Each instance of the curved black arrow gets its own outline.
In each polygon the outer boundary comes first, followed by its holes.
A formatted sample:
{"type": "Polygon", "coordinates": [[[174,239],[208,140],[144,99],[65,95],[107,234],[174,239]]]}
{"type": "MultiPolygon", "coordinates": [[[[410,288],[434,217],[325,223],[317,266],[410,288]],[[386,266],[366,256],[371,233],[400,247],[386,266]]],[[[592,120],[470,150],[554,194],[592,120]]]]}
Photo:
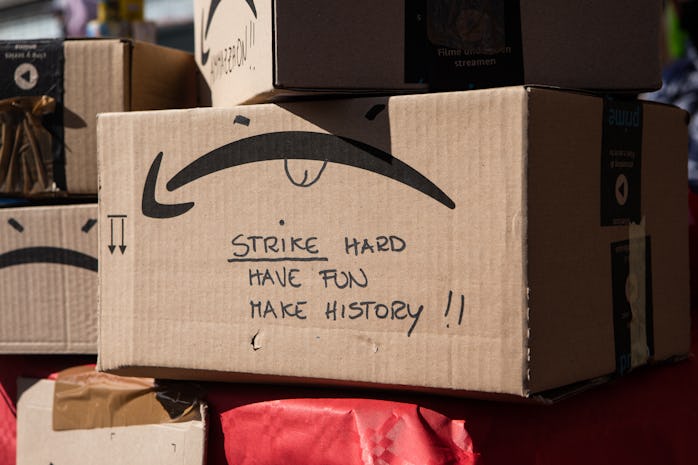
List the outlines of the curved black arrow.
{"type": "MultiPolygon", "coordinates": [[[[431,197],[451,209],[455,208],[455,203],[430,180],[408,165],[384,151],[359,141],[329,134],[299,131],[290,131],[257,135],[236,141],[215,149],[195,160],[176,174],[166,185],[168,190],[172,191],[209,174],[228,168],[261,161],[295,159],[324,161],[342,164],[368,170],[405,184],[431,197]]],[[[193,202],[170,205],[159,204],[155,199],[155,190],[163,153],[159,153],[153,161],[145,182],[142,201],[142,210],[144,215],[154,218],[171,218],[185,213],[194,206],[193,202]]]]}
{"type": "Polygon", "coordinates": [[[170,205],[158,203],[155,197],[155,191],[163,153],[161,151],[156,157],[152,163],[145,181],[142,199],[142,211],[145,216],[153,218],[170,218],[182,215],[195,206],[193,202],[181,204],[176,204],[170,205]]]}
{"type": "Polygon", "coordinates": [[[77,251],[63,248],[51,247],[31,247],[29,248],[17,249],[0,255],[0,269],[18,265],[34,263],[50,263],[68,265],[96,272],[98,271],[98,259],[77,251]]]}

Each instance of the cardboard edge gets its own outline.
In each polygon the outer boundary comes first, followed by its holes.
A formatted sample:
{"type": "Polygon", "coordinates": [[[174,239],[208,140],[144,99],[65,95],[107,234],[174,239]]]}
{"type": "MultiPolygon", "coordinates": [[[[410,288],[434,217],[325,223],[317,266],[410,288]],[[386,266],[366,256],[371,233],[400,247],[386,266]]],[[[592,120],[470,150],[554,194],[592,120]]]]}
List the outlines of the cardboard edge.
{"type": "Polygon", "coordinates": [[[189,108],[197,106],[200,87],[197,74],[198,70],[193,54],[172,48],[140,41],[129,41],[130,46],[129,101],[129,111],[143,111],[159,109],[180,108],[189,108]],[[153,79],[149,76],[158,76],[158,79],[153,79]]]}
{"type": "Polygon", "coordinates": [[[522,146],[521,150],[522,156],[521,162],[522,184],[522,241],[523,245],[522,250],[523,255],[522,260],[522,265],[523,287],[526,293],[523,305],[525,312],[523,326],[523,330],[524,354],[522,372],[524,375],[522,382],[523,391],[525,396],[528,397],[532,394],[530,388],[532,375],[530,367],[531,359],[531,349],[530,345],[531,333],[530,323],[531,319],[531,314],[530,299],[531,289],[528,272],[528,238],[529,234],[528,223],[528,153],[530,106],[531,103],[530,98],[532,90],[530,87],[524,87],[525,96],[522,100],[522,146]]]}
{"type": "Polygon", "coordinates": [[[153,377],[157,379],[175,379],[208,382],[219,382],[239,384],[251,384],[292,386],[296,387],[300,386],[316,388],[351,389],[359,389],[365,391],[395,391],[412,392],[444,396],[455,398],[469,398],[513,402],[525,402],[530,398],[536,402],[540,401],[530,396],[524,396],[513,393],[496,393],[401,385],[373,383],[368,382],[299,377],[265,374],[236,373],[203,369],[183,369],[179,368],[138,366],[107,367],[103,371],[121,376],[138,377],[153,377]]]}
{"type": "MultiPolygon", "coordinates": [[[[595,389],[627,377],[619,377],[611,374],[582,381],[558,388],[537,392],[528,392],[523,395],[508,393],[498,393],[409,386],[405,385],[389,385],[374,383],[341,381],[329,379],[318,379],[273,375],[247,374],[198,369],[184,369],[160,367],[130,366],[110,369],[106,371],[122,376],[147,377],[190,380],[244,384],[277,385],[293,387],[306,387],[324,389],[359,389],[369,396],[372,392],[383,393],[390,391],[442,396],[458,399],[468,399],[523,404],[553,405],[587,391],[595,389]]],[[[641,372],[660,366],[668,366],[691,358],[687,356],[676,356],[666,360],[641,367],[631,373],[641,372]]]]}

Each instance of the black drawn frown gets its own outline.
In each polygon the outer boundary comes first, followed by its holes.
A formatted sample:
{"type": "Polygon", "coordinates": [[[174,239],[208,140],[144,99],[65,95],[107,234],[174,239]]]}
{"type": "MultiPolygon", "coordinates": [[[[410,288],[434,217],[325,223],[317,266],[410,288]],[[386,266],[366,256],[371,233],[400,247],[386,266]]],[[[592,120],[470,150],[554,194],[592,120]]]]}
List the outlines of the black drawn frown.
{"type": "MultiPolygon", "coordinates": [[[[85,269],[90,271],[97,272],[98,268],[98,260],[94,257],[78,251],[59,247],[45,246],[38,247],[30,247],[13,250],[0,254],[0,269],[19,265],[35,263],[52,263],[72,266],[85,269]]],[[[14,218],[8,219],[8,225],[14,229],[18,234],[23,234],[26,230],[20,222],[14,218]]],[[[97,221],[94,219],[89,219],[81,229],[82,233],[89,234],[97,221]]]]}
{"type": "MultiPolygon", "coordinates": [[[[274,160],[284,160],[286,173],[293,184],[302,187],[308,187],[318,181],[328,163],[335,163],[351,166],[379,174],[404,184],[432,198],[450,209],[456,208],[454,201],[432,182],[413,168],[383,150],[350,138],[330,134],[301,131],[286,131],[256,135],[241,139],[215,149],[203,155],[183,168],[166,183],[167,190],[172,192],[198,179],[221,170],[255,162],[274,160]],[[292,159],[305,160],[316,160],[324,163],[317,176],[309,177],[307,170],[301,180],[290,174],[287,161],[292,159]]],[[[175,204],[161,204],[154,197],[163,155],[161,151],[152,162],[144,184],[142,199],[142,211],[145,216],[160,219],[172,218],[183,214],[194,207],[194,202],[175,204]]]]}

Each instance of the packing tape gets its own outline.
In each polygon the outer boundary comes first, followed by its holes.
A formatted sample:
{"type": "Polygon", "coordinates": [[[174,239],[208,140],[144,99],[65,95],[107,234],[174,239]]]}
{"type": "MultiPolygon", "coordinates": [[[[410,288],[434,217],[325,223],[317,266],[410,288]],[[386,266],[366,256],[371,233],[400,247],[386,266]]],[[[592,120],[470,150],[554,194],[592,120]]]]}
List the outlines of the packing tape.
{"type": "Polygon", "coordinates": [[[626,284],[625,293],[631,308],[632,316],[630,323],[631,361],[631,369],[648,363],[649,355],[647,333],[647,325],[653,322],[647,320],[648,316],[647,287],[648,283],[647,274],[650,270],[647,270],[647,245],[645,223],[644,216],[639,224],[629,223],[629,250],[628,254],[629,266],[628,278],[626,284]]]}
{"type": "Polygon", "coordinates": [[[54,137],[42,124],[41,118],[55,111],[56,103],[54,98],[47,96],[29,96],[27,97],[17,97],[0,100],[0,193],[29,195],[55,190],[52,173],[53,158],[52,147],[55,142],[54,137]]]}
{"type": "Polygon", "coordinates": [[[123,377],[95,371],[94,366],[89,365],[67,369],[57,374],[54,390],[53,419],[53,429],[57,431],[154,424],[177,423],[202,420],[201,397],[198,385],[184,382],[157,382],[150,378],[139,378],[123,377]]]}

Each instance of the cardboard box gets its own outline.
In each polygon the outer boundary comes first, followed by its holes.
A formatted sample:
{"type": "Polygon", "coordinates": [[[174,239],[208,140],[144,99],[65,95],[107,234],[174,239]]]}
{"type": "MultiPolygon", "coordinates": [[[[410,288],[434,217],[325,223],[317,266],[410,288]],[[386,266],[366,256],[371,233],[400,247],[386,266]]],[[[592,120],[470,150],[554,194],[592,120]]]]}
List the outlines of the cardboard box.
{"type": "Polygon", "coordinates": [[[688,353],[689,335],[686,194],[687,129],[685,112],[674,107],[634,101],[607,101],[595,96],[536,88],[514,87],[466,92],[210,109],[101,115],[98,122],[100,162],[100,308],[99,369],[167,378],[257,379],[394,386],[528,396],[688,353]],[[124,254],[109,248],[116,240],[129,246],[124,254]],[[632,316],[625,296],[626,284],[632,300],[632,316]],[[111,228],[120,231],[112,242],[111,228]]]}
{"type": "Polygon", "coordinates": [[[22,126],[21,119],[32,119],[20,111],[8,120],[19,124],[9,124],[1,137],[11,138],[20,145],[25,144],[31,131],[37,141],[37,157],[28,148],[13,155],[8,143],[0,156],[0,192],[15,195],[54,195],[58,193],[97,195],[96,128],[96,115],[101,112],[196,107],[196,66],[191,54],[142,42],[114,39],[100,40],[52,40],[0,42],[0,99],[25,98],[47,95],[55,100],[54,105],[30,105],[35,116],[29,128],[22,126]],[[23,130],[18,134],[22,142],[17,142],[15,134],[17,127],[23,130]]]}
{"type": "Polygon", "coordinates": [[[595,90],[637,92],[661,87],[660,34],[661,2],[657,0],[594,0],[581,3],[544,0],[522,2],[491,0],[472,3],[459,0],[407,2],[401,0],[338,2],[303,0],[290,3],[267,0],[227,2],[194,0],[196,62],[211,89],[213,106],[226,106],[306,94],[331,93],[401,92],[460,90],[528,84],[595,90]]]}
{"type": "Polygon", "coordinates": [[[0,209],[0,353],[96,353],[97,335],[97,251],[98,237],[96,204],[0,209]]]}
{"type": "MultiPolygon", "coordinates": [[[[55,431],[52,426],[55,414],[54,403],[54,381],[46,380],[23,380],[26,388],[18,400],[17,415],[17,465],[27,465],[40,463],[98,464],[112,465],[142,463],[161,465],[204,465],[206,431],[204,419],[178,423],[152,424],[119,427],[118,423],[112,426],[64,430],[55,431]]],[[[84,422],[96,419],[92,410],[97,404],[88,405],[80,412],[73,412],[74,415],[81,415],[84,422]]]]}

